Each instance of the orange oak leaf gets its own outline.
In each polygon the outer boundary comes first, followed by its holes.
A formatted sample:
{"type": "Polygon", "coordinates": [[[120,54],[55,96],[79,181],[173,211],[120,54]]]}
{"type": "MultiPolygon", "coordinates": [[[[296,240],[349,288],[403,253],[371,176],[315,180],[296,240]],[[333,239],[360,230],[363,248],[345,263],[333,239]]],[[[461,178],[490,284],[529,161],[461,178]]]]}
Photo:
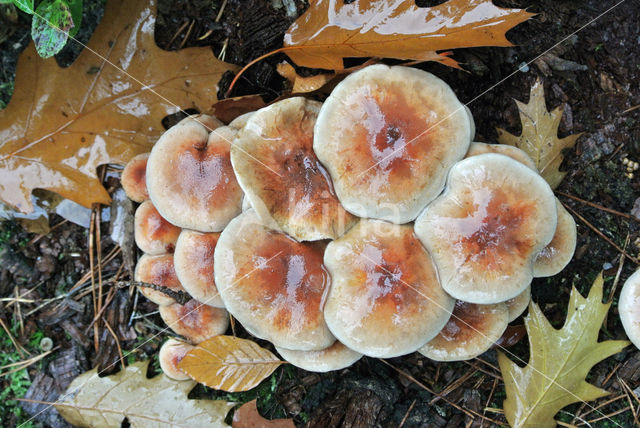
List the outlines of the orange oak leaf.
{"type": "Polygon", "coordinates": [[[295,425],[292,419],[280,419],[270,420],[266,419],[259,414],[257,407],[257,402],[255,399],[244,404],[235,411],[232,422],[232,428],[295,428],[295,425]]]}
{"type": "Polygon", "coordinates": [[[0,199],[22,212],[33,210],[30,194],[36,188],[48,189],[87,207],[96,202],[109,203],[110,197],[95,175],[97,166],[108,163],[123,164],[136,154],[147,151],[163,131],[161,119],[167,115],[189,107],[204,111],[216,100],[216,83],[223,72],[235,67],[217,60],[208,48],[192,48],[171,52],[160,49],[154,43],[155,0],[109,0],[101,23],[76,61],[66,69],[59,68],[54,58],[39,59],[32,42],[20,56],[16,72],[15,92],[8,106],[0,112],[0,199]]]}
{"type": "Polygon", "coordinates": [[[434,7],[417,7],[414,1],[382,0],[358,0],[348,3],[341,0],[317,0],[312,2],[308,10],[290,27],[285,35],[283,51],[299,66],[338,70],[343,68],[343,57],[383,57],[429,61],[438,61],[456,68],[457,62],[443,54],[438,55],[437,51],[466,47],[491,46],[512,46],[505,36],[505,32],[534,15],[522,9],[497,8],[490,0],[450,0],[434,7]]]}

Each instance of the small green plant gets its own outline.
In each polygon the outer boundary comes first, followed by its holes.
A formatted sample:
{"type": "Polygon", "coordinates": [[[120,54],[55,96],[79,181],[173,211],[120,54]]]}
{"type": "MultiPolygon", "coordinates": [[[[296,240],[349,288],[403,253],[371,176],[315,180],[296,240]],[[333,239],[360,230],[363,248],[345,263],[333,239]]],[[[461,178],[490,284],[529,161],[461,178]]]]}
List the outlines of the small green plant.
{"type": "Polygon", "coordinates": [[[79,29],[82,16],[83,0],[42,0],[35,7],[35,0],[0,0],[0,4],[2,3],[7,4],[11,3],[24,12],[33,16],[32,23],[31,34],[34,41],[37,52],[41,57],[46,58],[53,56],[61,50],[67,42],[68,38],[76,35],[79,29]]]}

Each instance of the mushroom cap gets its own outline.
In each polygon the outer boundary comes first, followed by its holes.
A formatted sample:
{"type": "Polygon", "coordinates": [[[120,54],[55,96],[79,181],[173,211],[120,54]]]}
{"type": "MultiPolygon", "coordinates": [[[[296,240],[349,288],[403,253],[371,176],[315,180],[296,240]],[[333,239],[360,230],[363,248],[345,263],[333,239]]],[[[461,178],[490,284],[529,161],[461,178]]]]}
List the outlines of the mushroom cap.
{"type": "Polygon", "coordinates": [[[134,220],[134,231],[135,241],[140,250],[150,255],[158,255],[166,253],[173,253],[178,237],[181,233],[181,229],[175,226],[162,217],[149,199],[140,205],[136,210],[134,220]]]}
{"type": "Polygon", "coordinates": [[[164,133],[153,148],[147,164],[147,185],[151,199],[161,215],[173,224],[180,227],[207,232],[220,232],[230,220],[240,212],[243,196],[242,191],[236,180],[229,158],[230,145],[237,131],[227,127],[219,127],[209,134],[206,128],[195,120],[187,118],[164,133]]]}
{"type": "Polygon", "coordinates": [[[537,168],[532,158],[525,152],[517,147],[503,144],[493,144],[474,142],[470,145],[465,158],[488,153],[493,153],[505,155],[525,165],[534,171],[538,172],[537,168]]]}
{"type": "Polygon", "coordinates": [[[353,73],[340,82],[322,106],[315,126],[314,151],[331,176],[338,197],[348,211],[360,217],[384,219],[396,223],[404,223],[414,220],[420,211],[442,191],[447,172],[454,163],[464,157],[471,140],[471,124],[466,110],[446,83],[429,73],[411,68],[378,64],[353,73]]]}
{"type": "Polygon", "coordinates": [[[440,361],[460,361],[475,358],[489,349],[503,334],[508,324],[509,311],[505,303],[482,305],[464,302],[458,300],[449,321],[438,335],[417,351],[423,355],[433,360],[440,361]]]}
{"type": "Polygon", "coordinates": [[[121,184],[128,198],[139,203],[149,199],[149,195],[146,184],[146,170],[149,153],[142,153],[131,158],[124,168],[121,175],[121,184]]]}
{"type": "Polygon", "coordinates": [[[528,286],[523,292],[519,294],[515,297],[508,300],[504,302],[507,306],[509,313],[509,317],[508,322],[510,323],[519,317],[527,308],[531,299],[531,286],[528,286]]]}
{"type": "Polygon", "coordinates": [[[208,233],[193,231],[184,229],[178,238],[174,254],[174,261],[176,274],[185,290],[194,298],[201,302],[214,307],[224,308],[224,304],[221,299],[215,283],[214,270],[214,252],[220,233],[212,232],[208,233]]]}
{"type": "Polygon", "coordinates": [[[249,119],[255,112],[247,112],[237,117],[231,121],[228,125],[230,127],[239,130],[245,127],[247,122],[249,119]]]}
{"type": "Polygon", "coordinates": [[[571,260],[574,254],[577,242],[577,230],[575,221],[570,213],[564,207],[560,201],[556,197],[556,202],[558,221],[554,235],[550,243],[539,252],[534,262],[533,269],[533,273],[534,277],[547,277],[555,275],[562,271],[571,260]]]}
{"type": "Polygon", "coordinates": [[[557,218],[553,191],[541,176],[522,164],[504,155],[490,153],[471,157],[458,162],[450,171],[445,192],[425,209],[415,222],[415,231],[434,259],[443,288],[456,299],[479,304],[488,304],[502,302],[517,296],[530,284],[533,276],[533,261],[538,253],[550,242],[556,228],[557,218]]]}
{"type": "Polygon", "coordinates": [[[317,351],[297,351],[276,347],[277,352],[288,362],[293,365],[308,371],[317,372],[325,372],[342,369],[350,366],[361,358],[362,354],[352,350],[347,347],[339,341],[335,341],[333,345],[325,349],[317,351]]]}
{"type": "Polygon", "coordinates": [[[214,255],[215,281],[226,308],[254,336],[271,341],[274,345],[288,349],[309,351],[327,348],[335,341],[324,320],[323,307],[330,284],[330,278],[323,264],[324,242],[298,242],[287,235],[264,226],[253,209],[244,212],[230,223],[221,234],[214,255]]]}
{"type": "MultiPolygon", "coordinates": [[[[173,254],[153,255],[144,254],[138,261],[135,269],[134,276],[135,281],[149,283],[163,286],[175,291],[184,291],[184,290],[175,272],[173,254]]],[[[161,306],[173,304],[175,300],[162,292],[148,287],[139,287],[141,293],[151,301],[161,306]]]]}
{"type": "Polygon", "coordinates": [[[338,237],[355,222],[355,218],[343,208],[334,191],[328,174],[317,158],[313,150],[313,129],[321,103],[296,97],[279,101],[254,113],[239,133],[231,149],[231,159],[237,178],[251,205],[265,224],[281,230],[299,240],[317,240],[338,237]]]}
{"type": "Polygon", "coordinates": [[[638,348],[640,348],[640,269],[630,276],[624,284],[619,298],[618,305],[619,316],[625,331],[630,341],[638,348]]]}
{"type": "Polygon", "coordinates": [[[178,381],[191,379],[189,376],[178,368],[179,362],[183,359],[186,354],[192,350],[194,346],[185,342],[177,340],[173,338],[170,338],[163,343],[159,351],[159,360],[160,366],[164,374],[170,378],[178,381]]]}
{"type": "Polygon", "coordinates": [[[229,316],[226,310],[206,305],[194,299],[192,299],[183,305],[176,303],[169,305],[159,307],[160,316],[169,328],[179,335],[183,336],[192,342],[198,344],[214,336],[224,334],[228,327],[229,323],[229,316]]]}
{"type": "Polygon", "coordinates": [[[436,269],[429,254],[414,234],[411,225],[398,225],[376,220],[363,219],[342,237],[329,243],[325,251],[324,262],[331,275],[332,284],[324,309],[327,324],[337,339],[353,350],[372,357],[389,358],[414,352],[437,334],[448,321],[455,301],[445,293],[438,280],[436,269]]]}
{"type": "Polygon", "coordinates": [[[186,117],[176,124],[176,126],[184,125],[193,122],[197,123],[204,127],[209,132],[210,132],[225,125],[224,123],[215,117],[210,115],[204,114],[195,114],[186,117]]]}
{"type": "Polygon", "coordinates": [[[470,140],[472,143],[475,136],[476,130],[475,122],[471,111],[467,105],[465,103],[464,107],[470,122],[470,140]]]}

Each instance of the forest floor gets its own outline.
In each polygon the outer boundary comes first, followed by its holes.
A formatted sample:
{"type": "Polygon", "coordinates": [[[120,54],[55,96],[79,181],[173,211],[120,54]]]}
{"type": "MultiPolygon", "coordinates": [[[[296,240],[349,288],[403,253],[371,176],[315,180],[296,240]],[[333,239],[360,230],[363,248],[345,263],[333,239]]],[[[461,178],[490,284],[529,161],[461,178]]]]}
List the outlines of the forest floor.
{"type": "MultiPolygon", "coordinates": [[[[476,141],[495,142],[497,126],[519,135],[519,119],[514,99],[528,101],[530,87],[538,77],[544,82],[548,109],[562,106],[565,112],[560,127],[560,136],[583,133],[574,149],[567,151],[563,169],[568,173],[556,192],[560,200],[582,217],[577,219],[578,239],[575,257],[561,274],[532,282],[532,298],[557,328],[563,324],[572,284],[585,295],[597,274],[604,269],[607,297],[624,256],[612,243],[637,258],[640,233],[640,174],[630,179],[621,160],[640,161],[640,108],[640,49],[640,1],[628,0],[607,13],[615,1],[495,0],[502,7],[525,7],[537,16],[507,33],[515,47],[459,49],[453,56],[463,64],[465,72],[432,63],[418,65],[447,81],[463,103],[469,103],[477,128],[476,141]]],[[[128,361],[157,358],[157,350],[168,334],[155,335],[164,326],[154,305],[124,289],[105,289],[105,316],[118,340],[105,328],[93,329],[92,286],[109,279],[128,277],[120,249],[109,239],[109,221],[88,229],[51,214],[49,234],[28,233],[17,220],[0,222],[0,322],[0,366],[40,355],[52,345],[51,351],[28,367],[0,378],[0,420],[3,426],[50,426],[68,426],[52,408],[29,420],[43,406],[14,401],[23,397],[52,402],[73,377],[97,365],[111,372],[118,370],[121,351],[128,361]]],[[[503,416],[486,408],[501,409],[505,395],[494,349],[476,359],[457,363],[436,363],[417,354],[386,360],[364,358],[348,369],[319,375],[284,365],[252,392],[224,395],[200,386],[192,394],[230,399],[243,403],[257,397],[259,408],[266,417],[292,417],[298,425],[361,427],[446,427],[507,425],[503,416]]],[[[171,50],[191,46],[210,46],[217,56],[226,45],[224,60],[239,65],[281,46],[283,34],[305,5],[299,0],[294,16],[287,16],[281,0],[229,0],[218,21],[219,0],[178,1],[160,0],[155,38],[160,47],[171,50]]],[[[612,394],[591,404],[598,409],[573,404],[559,413],[558,419],[569,426],[633,426],[634,414],[619,378],[640,396],[640,352],[633,346],[595,366],[587,380],[612,394]]],[[[0,108],[10,100],[17,56],[30,40],[27,15],[8,16],[8,6],[0,5],[0,108]]],[[[249,69],[231,95],[257,93],[273,100],[286,85],[274,68],[284,57],[274,56],[249,69]]],[[[103,1],[85,1],[85,17],[78,37],[85,42],[101,17],[103,1]]],[[[600,338],[625,339],[615,300],[600,338]]],[[[626,259],[613,294],[616,298],[623,282],[637,267],[635,261],[626,259]]],[[[526,338],[509,349],[526,362],[529,353],[526,338]]],[[[72,45],[57,57],[61,64],[69,64],[78,52],[72,45]]],[[[108,175],[107,189],[117,188],[117,179],[108,175]]],[[[229,75],[220,82],[221,93],[228,87],[229,75]]],[[[418,1],[420,7],[440,2],[418,1]]]]}

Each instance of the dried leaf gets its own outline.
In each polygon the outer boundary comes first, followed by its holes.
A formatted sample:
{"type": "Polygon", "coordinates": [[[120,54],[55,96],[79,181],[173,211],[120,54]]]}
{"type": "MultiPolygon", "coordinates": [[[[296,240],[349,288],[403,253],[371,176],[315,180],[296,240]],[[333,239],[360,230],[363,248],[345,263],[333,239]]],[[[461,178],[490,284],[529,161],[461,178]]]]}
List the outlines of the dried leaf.
{"type": "Polygon", "coordinates": [[[292,419],[281,419],[269,420],[262,417],[259,413],[257,408],[256,399],[246,403],[236,410],[233,417],[232,428],[295,428],[295,425],[292,419]]]}
{"type": "Polygon", "coordinates": [[[192,381],[175,381],[162,374],[149,379],[146,376],[149,361],[135,363],[114,375],[100,378],[96,368],[81,375],[74,380],[55,405],[60,414],[70,423],[76,426],[97,428],[120,427],[122,422],[126,417],[131,427],[171,427],[175,426],[194,427],[200,426],[215,427],[226,427],[224,420],[233,403],[219,400],[189,400],[187,396],[196,383],[192,381]]]}
{"type": "Polygon", "coordinates": [[[161,120],[164,116],[178,111],[178,107],[205,110],[216,100],[215,83],[223,72],[234,67],[216,60],[209,48],[190,48],[175,52],[164,51],[155,45],[153,31],[155,20],[155,1],[139,0],[109,0],[102,20],[86,48],[69,68],[61,69],[53,58],[44,60],[39,58],[32,43],[20,56],[16,72],[15,91],[9,105],[0,112],[0,199],[23,212],[33,210],[30,194],[33,189],[42,188],[54,191],[86,207],[95,202],[110,203],[109,195],[96,177],[96,166],[109,163],[125,164],[133,155],[147,151],[163,131],[161,120]],[[123,68],[126,74],[110,64],[123,68]]]}
{"type": "Polygon", "coordinates": [[[242,339],[231,336],[215,336],[201,343],[189,352],[177,366],[195,380],[209,387],[230,392],[246,391],[256,386],[265,379],[280,365],[285,363],[269,351],[261,347],[251,340],[242,339]]]}
{"type": "Polygon", "coordinates": [[[226,98],[215,103],[211,108],[209,112],[224,123],[228,123],[237,117],[243,114],[255,111],[267,105],[260,95],[248,95],[231,98],[226,98]]]}
{"type": "Polygon", "coordinates": [[[554,190],[560,183],[567,173],[559,170],[564,157],[562,153],[564,149],[573,147],[577,139],[583,134],[576,134],[561,139],[557,138],[558,127],[563,114],[563,109],[559,106],[551,112],[547,112],[544,95],[544,87],[539,78],[531,88],[529,104],[525,104],[516,100],[522,125],[522,134],[517,137],[502,129],[497,129],[499,143],[518,147],[526,152],[534,161],[541,175],[554,190]]]}
{"type": "Polygon", "coordinates": [[[305,93],[314,91],[320,88],[335,77],[335,73],[319,74],[307,77],[303,77],[298,74],[297,73],[292,65],[286,62],[282,62],[277,65],[277,72],[291,83],[292,87],[291,93],[305,93]]]}
{"type": "Polygon", "coordinates": [[[506,31],[534,15],[521,9],[508,9],[496,7],[490,0],[451,0],[433,7],[417,7],[414,1],[378,0],[358,0],[348,3],[341,0],[316,0],[300,18],[290,27],[285,35],[283,51],[299,66],[338,70],[343,68],[343,57],[383,57],[429,61],[439,61],[450,66],[458,66],[455,61],[435,51],[466,47],[489,46],[512,46],[505,36],[506,31]]]}
{"type": "Polygon", "coordinates": [[[622,340],[598,342],[598,335],[611,303],[602,304],[603,282],[601,273],[594,283],[587,298],[583,298],[574,286],[571,293],[567,317],[564,326],[559,330],[554,329],[536,304],[531,303],[525,322],[529,337],[531,354],[529,362],[526,367],[520,367],[499,351],[498,358],[499,364],[504,379],[507,396],[504,402],[504,410],[508,421],[513,428],[526,427],[556,427],[554,415],[565,406],[580,401],[590,401],[605,396],[608,392],[586,382],[586,376],[595,364],[623,349],[630,343],[622,340]]]}

